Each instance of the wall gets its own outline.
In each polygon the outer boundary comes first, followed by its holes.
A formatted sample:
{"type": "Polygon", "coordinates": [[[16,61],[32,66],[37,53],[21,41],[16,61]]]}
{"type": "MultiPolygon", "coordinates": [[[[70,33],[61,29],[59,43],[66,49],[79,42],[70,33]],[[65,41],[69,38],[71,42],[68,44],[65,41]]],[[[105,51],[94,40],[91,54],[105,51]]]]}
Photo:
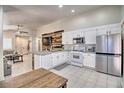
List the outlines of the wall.
{"type": "Polygon", "coordinates": [[[3,31],[3,38],[12,39],[12,48],[13,50],[15,46],[14,45],[14,33],[13,35],[14,31],[3,31]]]}
{"type": "MultiPolygon", "coordinates": [[[[15,47],[16,43],[16,40],[15,35],[17,31],[15,30],[4,30],[3,34],[3,38],[7,38],[12,39],[12,46],[13,44],[12,49],[15,50],[16,49],[16,45],[15,47]]],[[[31,30],[33,29],[26,28],[26,29],[27,30],[23,29],[20,31],[24,31],[28,32],[28,36],[30,36],[30,39],[33,43],[33,39],[32,38],[36,39],[35,38],[35,31],[31,30]]],[[[30,43],[32,44],[31,47],[31,51],[29,52],[32,52],[32,50],[33,52],[32,47],[34,44],[30,43]]],[[[21,43],[21,38],[19,44],[20,46],[22,42],[21,43]]],[[[34,48],[35,50],[35,47],[34,48]]]]}
{"type": "Polygon", "coordinates": [[[3,19],[2,21],[3,17],[3,10],[1,5],[0,8],[0,81],[4,79],[3,70],[3,19]]]}
{"type": "Polygon", "coordinates": [[[69,31],[77,29],[85,28],[95,26],[103,25],[107,24],[116,23],[121,21],[121,6],[105,6],[101,7],[101,8],[90,11],[87,12],[79,15],[75,16],[74,15],[64,19],[59,20],[50,24],[42,26],[37,29],[37,36],[41,35],[41,33],[51,32],[61,30],[63,29],[65,31],[69,31]]]}
{"type": "Polygon", "coordinates": [[[31,41],[31,37],[23,36],[24,37],[20,36],[16,36],[15,41],[15,50],[18,51],[19,54],[27,54],[31,52],[32,48],[32,43],[28,41],[31,41]],[[28,44],[29,46],[29,51],[28,48],[28,44]]]}
{"type": "Polygon", "coordinates": [[[124,20],[124,4],[121,9],[122,20],[124,20]]]}
{"type": "MultiPolygon", "coordinates": [[[[123,61],[124,59],[124,25],[123,21],[124,23],[124,6],[122,6],[122,10],[121,10],[122,12],[121,16],[122,14],[122,18],[121,22],[123,23],[122,32],[123,38],[123,61]]],[[[123,64],[123,74],[122,83],[123,88],[124,86],[124,62],[123,64]]]]}

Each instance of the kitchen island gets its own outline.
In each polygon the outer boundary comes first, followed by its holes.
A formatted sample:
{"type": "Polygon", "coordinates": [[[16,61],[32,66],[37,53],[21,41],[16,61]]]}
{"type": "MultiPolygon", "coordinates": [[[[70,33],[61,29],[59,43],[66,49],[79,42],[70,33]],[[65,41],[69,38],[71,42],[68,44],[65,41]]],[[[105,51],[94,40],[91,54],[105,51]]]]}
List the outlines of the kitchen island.
{"type": "Polygon", "coordinates": [[[53,72],[48,71],[50,70],[46,70],[42,68],[36,70],[34,70],[18,76],[16,77],[11,78],[3,81],[0,81],[0,88],[66,88],[67,86],[67,81],[69,80],[65,79],[65,78],[53,73],[53,72]]]}

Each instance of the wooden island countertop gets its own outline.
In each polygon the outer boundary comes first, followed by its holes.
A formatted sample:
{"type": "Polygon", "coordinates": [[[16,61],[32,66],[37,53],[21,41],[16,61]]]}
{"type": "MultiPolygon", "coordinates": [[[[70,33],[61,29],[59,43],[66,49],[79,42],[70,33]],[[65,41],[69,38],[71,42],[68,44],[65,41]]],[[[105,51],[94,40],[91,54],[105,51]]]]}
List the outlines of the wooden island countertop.
{"type": "Polygon", "coordinates": [[[9,79],[2,81],[0,81],[0,88],[66,88],[67,86],[67,82],[68,80],[63,77],[53,73],[52,71],[51,73],[51,71],[40,68],[41,69],[34,70],[23,74],[9,79]]]}

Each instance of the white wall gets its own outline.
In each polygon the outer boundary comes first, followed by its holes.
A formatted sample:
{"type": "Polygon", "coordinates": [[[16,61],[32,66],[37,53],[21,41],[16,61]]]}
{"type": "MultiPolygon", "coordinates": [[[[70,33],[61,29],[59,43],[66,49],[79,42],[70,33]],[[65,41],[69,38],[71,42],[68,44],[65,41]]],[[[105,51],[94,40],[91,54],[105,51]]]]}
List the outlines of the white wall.
{"type": "MultiPolygon", "coordinates": [[[[121,21],[123,26],[122,29],[123,33],[122,31],[123,37],[123,61],[124,59],[124,6],[122,6],[122,11],[121,9],[122,13],[122,21],[121,21]]],[[[124,62],[123,65],[123,74],[122,85],[124,88],[124,62]]]]}
{"type": "Polygon", "coordinates": [[[11,44],[12,42],[12,48],[13,50],[15,46],[14,45],[14,31],[3,31],[3,38],[6,39],[11,39],[12,40],[11,44]]]}
{"type": "Polygon", "coordinates": [[[47,25],[42,26],[37,29],[37,36],[41,35],[41,33],[51,32],[61,30],[63,29],[65,31],[69,31],[77,29],[85,28],[90,27],[102,25],[114,23],[117,23],[121,21],[121,6],[105,6],[101,7],[101,8],[90,11],[87,12],[76,16],[72,15],[74,16],[71,15],[70,17],[63,19],[57,21],[47,25]]]}
{"type": "Polygon", "coordinates": [[[123,19],[124,21],[124,4],[121,9],[122,20],[123,19]]]}
{"type": "Polygon", "coordinates": [[[1,22],[3,22],[2,18],[3,20],[2,16],[3,18],[3,10],[1,5],[0,7],[0,81],[4,79],[3,70],[3,32],[2,27],[3,29],[3,23],[1,22]]]}
{"type": "MultiPolygon", "coordinates": [[[[10,39],[12,39],[12,49],[15,50],[16,49],[15,46],[16,45],[15,42],[16,40],[15,35],[17,31],[15,30],[4,30],[3,33],[3,38],[10,39]]],[[[27,28],[25,29],[27,30],[23,29],[21,30],[24,31],[28,32],[29,37],[30,35],[31,40],[33,40],[32,38],[36,39],[35,38],[35,36],[36,32],[34,30],[27,28]]],[[[35,45],[36,44],[32,44],[32,46],[31,47],[35,45]]],[[[22,43],[21,41],[20,44],[22,43]]],[[[32,49],[31,52],[33,51],[32,49]]],[[[33,42],[34,41],[32,41],[32,42],[33,42]]],[[[34,48],[35,50],[35,47],[34,48]]]]}

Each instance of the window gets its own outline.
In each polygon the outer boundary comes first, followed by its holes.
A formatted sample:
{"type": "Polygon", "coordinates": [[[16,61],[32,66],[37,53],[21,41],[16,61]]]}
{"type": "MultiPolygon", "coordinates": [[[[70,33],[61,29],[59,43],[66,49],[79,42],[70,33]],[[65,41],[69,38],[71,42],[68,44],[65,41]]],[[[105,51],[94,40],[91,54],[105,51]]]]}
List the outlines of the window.
{"type": "Polygon", "coordinates": [[[3,49],[12,49],[12,39],[8,38],[4,39],[3,40],[3,49]]]}

